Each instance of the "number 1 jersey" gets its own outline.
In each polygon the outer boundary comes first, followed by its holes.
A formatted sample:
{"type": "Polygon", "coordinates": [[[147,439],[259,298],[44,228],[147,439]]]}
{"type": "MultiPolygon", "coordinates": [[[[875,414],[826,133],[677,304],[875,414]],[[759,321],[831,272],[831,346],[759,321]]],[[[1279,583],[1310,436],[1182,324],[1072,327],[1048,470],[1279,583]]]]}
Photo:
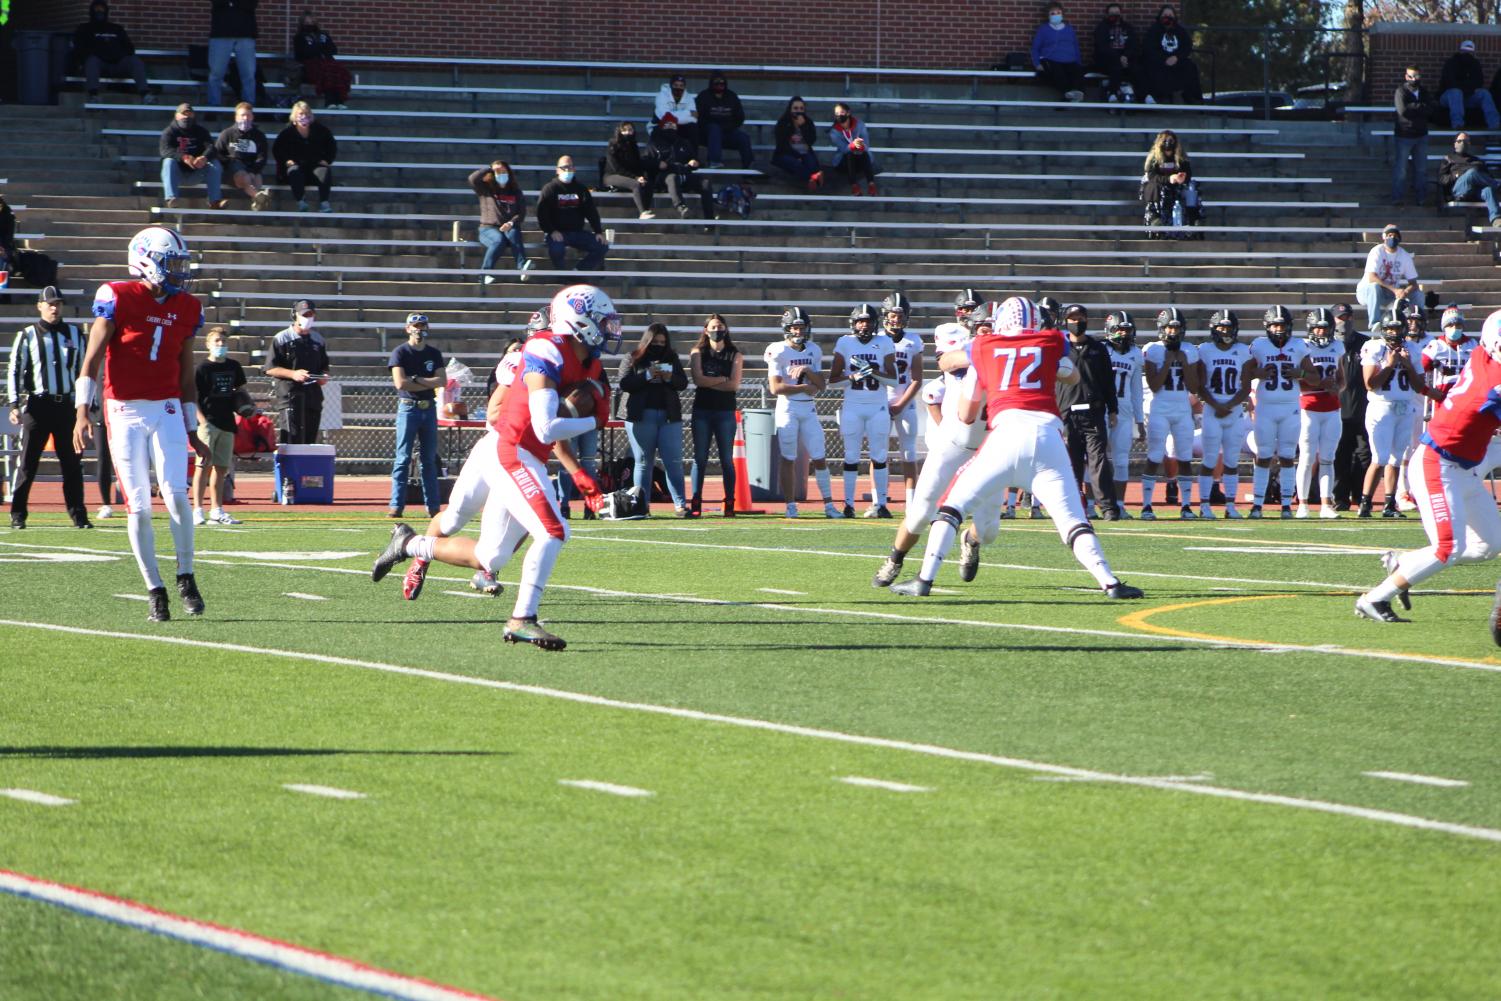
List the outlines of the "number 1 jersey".
{"type": "Polygon", "coordinates": [[[179,291],[160,303],[151,294],[147,286],[139,280],[107,282],[98,289],[93,305],[94,316],[112,320],[116,331],[108,343],[103,364],[102,393],[104,399],[129,400],[175,400],[181,396],[181,374],[180,360],[182,344],[193,337],[203,323],[202,306],[197,297],[179,291]]]}

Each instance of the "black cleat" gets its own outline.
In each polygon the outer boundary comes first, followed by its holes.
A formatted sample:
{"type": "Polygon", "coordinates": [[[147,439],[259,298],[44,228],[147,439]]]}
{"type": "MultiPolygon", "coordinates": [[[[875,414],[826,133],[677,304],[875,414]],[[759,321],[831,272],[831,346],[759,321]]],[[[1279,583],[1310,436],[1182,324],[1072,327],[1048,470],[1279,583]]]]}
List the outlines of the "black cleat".
{"type": "Polygon", "coordinates": [[[930,594],[932,583],[919,577],[914,578],[891,587],[891,593],[913,597],[924,597],[930,594]]]}
{"type": "Polygon", "coordinates": [[[148,616],[148,622],[165,622],[171,619],[166,588],[160,587],[149,590],[148,595],[150,610],[148,616]]]}
{"type": "Polygon", "coordinates": [[[968,530],[961,534],[959,562],[959,574],[961,581],[968,582],[974,580],[978,571],[981,547],[978,541],[972,542],[968,530]]]}
{"type": "Polygon", "coordinates": [[[1495,600],[1489,618],[1489,626],[1492,639],[1497,646],[1501,646],[1501,584],[1498,584],[1495,600]]]}
{"type": "Polygon", "coordinates": [[[846,519],[853,519],[857,516],[854,507],[846,502],[842,509],[842,517],[846,519]]]}
{"type": "Polygon", "coordinates": [[[1357,517],[1361,519],[1370,519],[1372,516],[1372,504],[1362,500],[1358,508],[1357,517]]]}
{"type": "Polygon", "coordinates": [[[874,587],[890,587],[899,575],[902,568],[902,562],[892,556],[888,556],[873,578],[872,583],[874,587]]]}
{"type": "Polygon", "coordinates": [[[26,515],[20,514],[12,513],[10,517],[10,524],[12,529],[26,529],[26,515]]]}
{"type": "Polygon", "coordinates": [[[540,626],[535,616],[523,618],[509,618],[502,637],[506,643],[527,643],[549,651],[560,651],[566,648],[566,643],[562,638],[552,634],[540,626]]]}
{"type": "Polygon", "coordinates": [[[1385,623],[1402,623],[1410,621],[1397,616],[1388,601],[1374,601],[1363,595],[1356,599],[1354,609],[1357,616],[1385,623]]]}
{"type": "Polygon", "coordinates": [[[1107,598],[1114,600],[1129,600],[1140,599],[1144,597],[1144,592],[1138,588],[1117,580],[1103,589],[1107,598]]]}
{"type": "Polygon", "coordinates": [[[371,576],[372,581],[379,582],[389,573],[391,569],[408,558],[405,548],[407,542],[417,534],[403,521],[393,527],[390,540],[386,548],[377,558],[373,566],[371,576]]]}
{"type": "Polygon", "coordinates": [[[876,517],[879,519],[893,519],[893,514],[886,505],[877,506],[876,513],[876,517]]]}
{"type": "Polygon", "coordinates": [[[194,574],[177,574],[177,584],[184,611],[189,616],[201,615],[205,609],[205,604],[198,590],[194,574]]]}

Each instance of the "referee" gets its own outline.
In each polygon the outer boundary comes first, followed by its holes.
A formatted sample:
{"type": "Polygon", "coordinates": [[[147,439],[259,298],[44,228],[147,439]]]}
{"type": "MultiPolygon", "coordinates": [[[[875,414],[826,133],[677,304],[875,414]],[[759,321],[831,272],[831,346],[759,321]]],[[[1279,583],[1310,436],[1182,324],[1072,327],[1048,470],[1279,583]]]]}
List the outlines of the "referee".
{"type": "Polygon", "coordinates": [[[7,386],[11,421],[22,426],[21,464],[12,487],[11,528],[26,528],[28,495],[49,436],[62,470],[65,505],[76,528],[92,528],[85,507],[81,458],[74,448],[72,430],[75,418],[74,381],[79,376],[87,339],[78,326],[61,321],[62,297],[55,286],[47,286],[36,300],[40,321],[21,330],[11,349],[7,386]]]}
{"type": "Polygon", "coordinates": [[[1087,335],[1088,314],[1083,306],[1075,304],[1065,308],[1063,317],[1070,345],[1075,353],[1080,379],[1072,385],[1058,384],[1057,397],[1065,429],[1065,437],[1075,477],[1082,492],[1085,463],[1087,456],[1090,475],[1096,485],[1105,520],[1117,520],[1119,515],[1114,474],[1109,449],[1109,426],[1118,419],[1118,400],[1115,379],[1108,348],[1087,335]]]}

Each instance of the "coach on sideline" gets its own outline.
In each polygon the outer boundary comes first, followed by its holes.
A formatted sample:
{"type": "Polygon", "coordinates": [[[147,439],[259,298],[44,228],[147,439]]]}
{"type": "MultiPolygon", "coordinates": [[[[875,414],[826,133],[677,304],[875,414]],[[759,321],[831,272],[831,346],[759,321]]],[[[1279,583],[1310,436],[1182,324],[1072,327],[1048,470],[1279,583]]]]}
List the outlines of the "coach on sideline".
{"type": "Polygon", "coordinates": [[[1118,399],[1114,373],[1108,349],[1100,342],[1087,335],[1088,313],[1082,305],[1072,304],[1063,313],[1070,346],[1074,351],[1080,379],[1072,384],[1058,384],[1057,397],[1065,429],[1066,443],[1076,481],[1083,490],[1086,456],[1090,475],[1098,489],[1104,520],[1119,519],[1114,471],[1109,449],[1109,429],[1118,419],[1118,399]]]}
{"type": "Polygon", "coordinates": [[[11,422],[22,426],[21,462],[12,487],[11,528],[26,528],[29,492],[49,436],[62,470],[65,505],[76,528],[92,528],[85,508],[81,459],[73,444],[71,429],[74,419],[73,385],[80,373],[87,338],[77,326],[61,320],[62,297],[56,288],[48,285],[37,298],[38,323],[25,327],[17,336],[10,354],[7,388],[11,422]]]}
{"type": "Polygon", "coordinates": [[[317,444],[323,401],[322,385],[328,381],[329,361],[324,339],[313,330],[316,319],[316,307],[310,299],[300,299],[292,306],[292,325],[275,335],[266,354],[263,372],[274,380],[273,395],[280,418],[278,428],[284,444],[317,444]]]}

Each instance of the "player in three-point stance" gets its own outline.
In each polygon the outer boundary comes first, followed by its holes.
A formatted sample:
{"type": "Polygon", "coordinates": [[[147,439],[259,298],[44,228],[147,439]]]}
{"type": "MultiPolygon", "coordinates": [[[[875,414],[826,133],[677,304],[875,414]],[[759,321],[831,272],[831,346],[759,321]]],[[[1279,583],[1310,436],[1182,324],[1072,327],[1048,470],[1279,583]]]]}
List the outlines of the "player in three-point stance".
{"type": "Polygon", "coordinates": [[[1005,299],[993,319],[993,332],[977,336],[970,346],[977,395],[963,399],[955,415],[958,423],[974,423],[983,408],[989,432],[977,454],[962,468],[939,508],[939,514],[930,531],[921,570],[915,578],[892,587],[894,593],[917,597],[928,595],[941,563],[954,542],[968,512],[1012,486],[1029,488],[1042,502],[1061,537],[1110,598],[1141,598],[1142,591],[1120,581],[1113,573],[1088,520],[1073,476],[1055,396],[1056,382],[1078,379],[1065,335],[1057,329],[1042,329],[1038,307],[1023,297],[1005,299]]]}
{"type": "MultiPolygon", "coordinates": [[[[1355,601],[1356,615],[1387,623],[1402,622],[1390,605],[1394,598],[1410,609],[1408,590],[1452,564],[1484,561],[1501,554],[1501,515],[1482,478],[1486,468],[1495,464],[1487,455],[1494,434],[1501,426],[1501,313],[1493,312],[1483,323],[1479,343],[1456,382],[1438,406],[1409,465],[1409,479],[1430,545],[1423,548],[1384,557],[1390,576],[1355,601]]],[[[1501,590],[1488,622],[1493,640],[1501,646],[1501,590]]]]}
{"type": "Polygon", "coordinates": [[[889,337],[878,331],[879,312],[867,302],[854,308],[849,317],[850,333],[839,337],[834,347],[828,385],[845,384],[839,419],[843,448],[844,518],[855,518],[854,502],[858,493],[859,460],[863,443],[870,456],[873,502],[864,517],[892,517],[887,505],[889,485],[888,457],[891,422],[886,390],[894,381],[894,346],[889,337]]]}
{"type": "Polygon", "coordinates": [[[550,303],[551,329],[556,338],[534,337],[525,345],[520,379],[506,394],[494,448],[485,452],[485,477],[490,487],[479,538],[418,536],[406,524],[395,525],[390,543],[373,565],[372,579],[378,581],[408,556],[497,572],[528,535],[533,541],[524,562],[515,607],[503,633],[506,642],[527,642],[546,650],[564,650],[565,642],[542,627],[536,618],[542,592],[569,533],[548,480],[546,466],[552,443],[592,431],[608,419],[607,387],[589,376],[601,352],[620,338],[620,321],[610,297],[595,286],[577,285],[560,290],[550,303]],[[562,416],[575,408],[569,400],[559,400],[559,388],[589,386],[593,399],[593,417],[562,416]]]}
{"type": "Polygon", "coordinates": [[[150,622],[170,620],[168,597],[157,563],[151,516],[151,470],[153,463],[174,541],[178,592],[187,615],[200,615],[205,607],[194,577],[194,533],[186,461],[190,448],[202,463],[209,454],[197,436],[196,385],[192,360],[194,335],[203,322],[201,302],[186,291],[191,283],[187,244],[174,229],[152,226],[134,235],[128,247],[128,266],[135,279],[101,284],[93,305],[94,319],[75,394],[77,409],[73,443],[81,452],[89,443],[92,430],[88,415],[102,367],[102,394],[105,430],[128,511],[127,532],[135,558],[148,588],[150,622]]]}

